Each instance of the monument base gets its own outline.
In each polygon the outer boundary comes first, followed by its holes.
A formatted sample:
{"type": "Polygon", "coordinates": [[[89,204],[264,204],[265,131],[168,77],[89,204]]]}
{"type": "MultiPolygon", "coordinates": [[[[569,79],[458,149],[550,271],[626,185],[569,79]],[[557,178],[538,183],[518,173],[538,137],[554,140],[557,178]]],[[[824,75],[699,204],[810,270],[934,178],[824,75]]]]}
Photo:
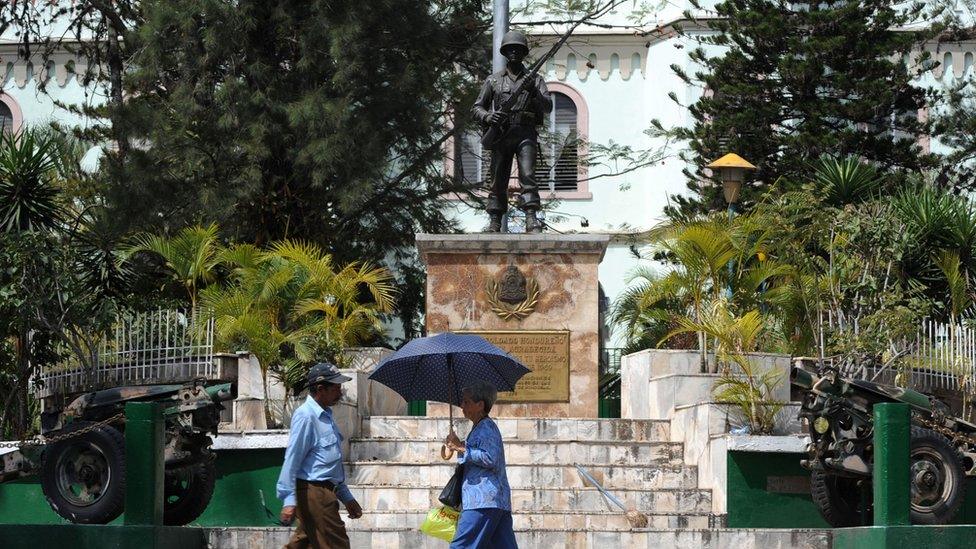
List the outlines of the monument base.
{"type": "MultiPolygon", "coordinates": [[[[598,267],[609,241],[609,235],[577,234],[416,234],[417,247],[427,266],[426,327],[429,335],[447,331],[479,333],[513,355],[533,371],[520,381],[514,394],[502,394],[491,415],[497,417],[598,417],[599,381],[598,357],[600,340],[598,267]]],[[[427,416],[448,416],[445,404],[428,403],[427,416]]]]}

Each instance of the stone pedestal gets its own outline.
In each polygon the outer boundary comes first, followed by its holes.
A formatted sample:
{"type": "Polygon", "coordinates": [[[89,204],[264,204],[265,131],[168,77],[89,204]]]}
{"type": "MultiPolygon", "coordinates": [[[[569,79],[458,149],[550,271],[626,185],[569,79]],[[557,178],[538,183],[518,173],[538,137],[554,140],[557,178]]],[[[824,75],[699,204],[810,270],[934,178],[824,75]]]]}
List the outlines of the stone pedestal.
{"type": "MultiPolygon", "coordinates": [[[[427,267],[426,306],[426,328],[429,335],[447,331],[506,332],[569,331],[568,395],[544,402],[498,403],[492,411],[494,417],[598,417],[599,284],[598,267],[609,241],[608,235],[485,234],[416,235],[417,248],[427,267]],[[513,285],[507,284],[505,276],[510,266],[516,267],[522,277],[522,296],[528,295],[521,304],[500,302],[513,285]],[[498,310],[507,308],[521,311],[505,320],[498,310]],[[525,305],[533,301],[532,311],[527,314],[525,305]]],[[[429,403],[428,416],[447,416],[446,405],[429,403]]]]}

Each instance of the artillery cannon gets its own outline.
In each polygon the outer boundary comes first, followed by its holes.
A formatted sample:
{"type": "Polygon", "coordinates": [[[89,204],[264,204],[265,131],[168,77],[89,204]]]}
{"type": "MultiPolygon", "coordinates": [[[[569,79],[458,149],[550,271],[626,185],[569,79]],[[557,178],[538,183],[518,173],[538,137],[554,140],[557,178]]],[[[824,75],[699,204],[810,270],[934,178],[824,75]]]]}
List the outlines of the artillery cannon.
{"type": "Polygon", "coordinates": [[[91,392],[77,396],[65,409],[44,411],[41,418],[43,445],[24,443],[18,449],[0,456],[0,482],[37,474],[45,497],[55,512],[71,522],[87,524],[105,524],[117,518],[123,511],[126,475],[123,408],[128,401],[156,401],[164,403],[165,437],[164,525],[182,525],[193,521],[206,509],[214,489],[215,473],[211,434],[216,434],[222,402],[234,398],[232,383],[224,383],[207,386],[201,380],[185,384],[125,386],[91,392]]]}
{"type": "Polygon", "coordinates": [[[913,524],[945,524],[951,521],[963,503],[966,477],[976,475],[976,425],[954,415],[949,406],[934,397],[910,389],[842,377],[835,368],[796,365],[791,372],[791,385],[802,393],[802,404],[799,416],[809,431],[811,441],[807,448],[808,458],[800,463],[811,472],[811,490],[813,498],[825,520],[834,527],[870,525],[872,521],[873,421],[872,405],[885,402],[909,403],[911,414],[910,470],[911,490],[910,516],[913,524]]]}
{"type": "Polygon", "coordinates": [[[164,525],[182,525],[193,521],[206,509],[214,490],[215,472],[211,434],[216,436],[223,402],[235,398],[236,356],[213,355],[213,318],[203,321],[201,329],[193,328],[195,320],[180,312],[162,310],[120,319],[113,338],[105,341],[94,365],[41,372],[34,392],[41,405],[40,424],[41,440],[20,442],[15,450],[5,452],[0,444],[0,482],[38,474],[44,495],[54,511],[73,523],[104,524],[116,519],[123,511],[126,472],[124,407],[128,401],[161,402],[164,408],[164,525]]]}

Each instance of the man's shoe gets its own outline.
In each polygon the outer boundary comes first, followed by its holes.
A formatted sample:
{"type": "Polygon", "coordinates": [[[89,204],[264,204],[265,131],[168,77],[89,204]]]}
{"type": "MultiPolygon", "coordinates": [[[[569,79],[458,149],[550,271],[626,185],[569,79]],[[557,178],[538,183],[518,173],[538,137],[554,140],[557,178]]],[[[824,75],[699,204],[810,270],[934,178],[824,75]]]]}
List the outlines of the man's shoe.
{"type": "Polygon", "coordinates": [[[542,232],[543,227],[542,223],[537,216],[537,211],[526,211],[526,233],[533,233],[537,234],[542,232]]]}
{"type": "Polygon", "coordinates": [[[500,214],[490,213],[490,220],[487,232],[497,233],[501,232],[502,215],[500,214]]]}

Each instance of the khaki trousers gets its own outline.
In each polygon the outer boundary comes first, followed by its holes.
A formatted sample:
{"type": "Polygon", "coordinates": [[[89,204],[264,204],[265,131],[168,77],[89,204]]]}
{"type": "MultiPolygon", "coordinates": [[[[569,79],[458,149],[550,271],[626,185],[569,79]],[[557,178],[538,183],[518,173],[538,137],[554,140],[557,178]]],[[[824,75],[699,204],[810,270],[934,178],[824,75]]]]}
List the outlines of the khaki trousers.
{"type": "Polygon", "coordinates": [[[334,493],[323,486],[313,485],[299,479],[296,483],[296,514],[298,521],[296,530],[284,549],[349,549],[350,543],[344,524],[339,515],[339,501],[334,493]]]}

